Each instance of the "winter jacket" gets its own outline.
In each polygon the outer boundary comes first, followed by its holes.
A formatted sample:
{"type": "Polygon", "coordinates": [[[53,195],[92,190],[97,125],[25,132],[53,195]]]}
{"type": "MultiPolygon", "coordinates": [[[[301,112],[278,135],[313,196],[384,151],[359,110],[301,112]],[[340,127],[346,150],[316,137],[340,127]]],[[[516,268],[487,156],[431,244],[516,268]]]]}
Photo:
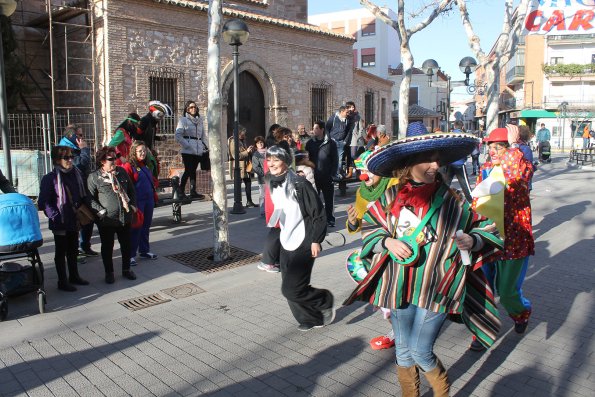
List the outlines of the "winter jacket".
{"type": "Polygon", "coordinates": [[[180,153],[201,156],[205,150],[206,146],[203,141],[204,135],[203,119],[198,114],[195,118],[186,113],[185,116],[179,119],[175,133],[175,140],[181,145],[181,149],[180,153]]]}
{"type": "Polygon", "coordinates": [[[325,131],[328,132],[329,136],[337,141],[347,141],[348,136],[348,120],[346,117],[343,121],[339,116],[339,112],[336,112],[335,115],[331,116],[328,120],[325,126],[325,131]]]}
{"type": "MultiPolygon", "coordinates": [[[[91,195],[91,206],[98,216],[98,224],[103,226],[112,227],[117,227],[129,224],[131,223],[133,213],[131,209],[126,212],[118,195],[114,192],[110,183],[101,176],[102,171],[99,169],[88,176],[87,184],[91,195]]],[[[129,206],[136,206],[136,193],[132,182],[125,170],[120,167],[116,167],[115,176],[118,180],[122,188],[127,194],[129,198],[129,206]]]]}
{"type": "Polygon", "coordinates": [[[365,145],[364,137],[366,134],[364,123],[358,111],[352,115],[352,116],[348,118],[349,122],[348,129],[348,133],[352,136],[348,143],[350,147],[359,147],[365,145]]]}
{"type": "Polygon", "coordinates": [[[257,150],[252,155],[253,172],[257,175],[259,185],[260,184],[264,184],[264,176],[266,172],[265,169],[265,155],[257,150]]]}
{"type": "Polygon", "coordinates": [[[0,190],[4,193],[15,193],[16,191],[10,182],[4,175],[0,169],[0,190]]]}
{"type": "MultiPolygon", "coordinates": [[[[246,172],[246,167],[249,162],[251,162],[251,155],[246,146],[244,140],[239,140],[239,157],[240,179],[249,179],[251,175],[246,172]]],[[[228,145],[230,162],[229,170],[232,181],[234,177],[234,167],[235,163],[234,158],[234,154],[235,146],[233,137],[228,138],[228,145]]]]}
{"type": "Polygon", "coordinates": [[[80,173],[76,167],[70,173],[61,172],[61,179],[65,189],[64,195],[65,203],[61,208],[58,205],[57,176],[57,170],[51,171],[42,178],[40,185],[40,193],[38,199],[38,208],[43,211],[49,220],[48,224],[50,230],[57,231],[78,231],[77,219],[74,208],[77,208],[86,201],[86,196],[82,196],[80,192],[81,188],[76,173],[80,173]],[[67,191],[69,191],[72,198],[68,195],[67,191]]]}
{"type": "Polygon", "coordinates": [[[159,130],[158,125],[159,123],[150,112],[141,118],[139,126],[140,132],[137,136],[131,136],[135,140],[140,140],[144,141],[147,147],[152,151],[155,141],[160,141],[163,139],[157,135],[159,130]]]}
{"type": "Polygon", "coordinates": [[[337,147],[335,142],[325,133],[324,137],[321,141],[315,137],[309,140],[306,146],[306,150],[309,154],[309,158],[315,165],[314,175],[316,180],[321,181],[330,181],[337,172],[338,163],[337,154],[337,147]]]}

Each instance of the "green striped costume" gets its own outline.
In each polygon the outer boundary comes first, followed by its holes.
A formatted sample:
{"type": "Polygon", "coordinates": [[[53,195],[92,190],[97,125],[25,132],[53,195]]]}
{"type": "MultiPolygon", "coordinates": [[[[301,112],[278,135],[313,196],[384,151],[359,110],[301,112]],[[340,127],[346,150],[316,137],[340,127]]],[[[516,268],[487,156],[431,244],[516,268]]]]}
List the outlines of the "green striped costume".
{"type": "MultiPolygon", "coordinates": [[[[363,219],[363,245],[360,257],[370,272],[343,304],[349,304],[356,300],[365,300],[376,306],[395,309],[407,303],[435,312],[448,313],[453,320],[462,320],[481,343],[488,347],[492,345],[500,328],[500,322],[493,294],[481,269],[482,263],[492,261],[495,254],[503,248],[503,243],[491,221],[473,212],[467,202],[457,193],[450,189],[439,189],[434,196],[442,191],[444,200],[441,206],[430,219],[426,226],[426,233],[434,237],[431,241],[420,248],[419,260],[414,266],[406,267],[392,260],[385,248],[377,252],[384,237],[395,237],[398,220],[383,204],[390,201],[385,198],[377,201],[369,207],[363,219]],[[480,237],[485,243],[480,251],[472,253],[472,266],[468,267],[462,264],[460,254],[453,238],[457,230],[480,237]]],[[[397,197],[397,186],[387,189],[387,197],[397,197]]]]}

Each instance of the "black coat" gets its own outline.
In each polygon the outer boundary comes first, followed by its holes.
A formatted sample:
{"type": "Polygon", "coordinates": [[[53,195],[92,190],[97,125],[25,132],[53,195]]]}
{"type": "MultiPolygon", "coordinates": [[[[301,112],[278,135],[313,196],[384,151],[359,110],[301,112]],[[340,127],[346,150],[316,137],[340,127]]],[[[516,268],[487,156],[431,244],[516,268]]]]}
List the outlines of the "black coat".
{"type": "Polygon", "coordinates": [[[324,139],[318,140],[315,136],[306,143],[306,150],[309,155],[309,159],[316,165],[314,172],[316,181],[330,181],[337,172],[338,170],[338,156],[336,143],[325,133],[324,139]]]}

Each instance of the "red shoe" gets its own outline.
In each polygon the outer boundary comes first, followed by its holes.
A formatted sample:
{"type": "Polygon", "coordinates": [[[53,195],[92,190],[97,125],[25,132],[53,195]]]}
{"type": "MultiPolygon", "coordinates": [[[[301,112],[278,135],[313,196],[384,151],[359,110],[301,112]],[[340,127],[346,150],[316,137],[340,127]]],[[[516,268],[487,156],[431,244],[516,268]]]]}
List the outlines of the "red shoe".
{"type": "Polygon", "coordinates": [[[387,349],[395,346],[395,342],[394,339],[390,339],[385,335],[381,336],[379,336],[374,338],[370,340],[370,345],[373,350],[378,350],[387,349]]]}

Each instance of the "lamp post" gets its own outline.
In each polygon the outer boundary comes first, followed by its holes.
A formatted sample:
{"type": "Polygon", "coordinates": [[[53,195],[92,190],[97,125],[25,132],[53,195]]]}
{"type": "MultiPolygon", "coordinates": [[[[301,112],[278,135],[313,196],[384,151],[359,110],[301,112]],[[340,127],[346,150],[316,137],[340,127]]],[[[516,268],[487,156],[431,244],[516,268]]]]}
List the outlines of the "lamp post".
{"type": "MultiPolygon", "coordinates": [[[[6,91],[4,67],[3,45],[2,38],[2,33],[0,28],[0,125],[2,141],[2,146],[5,162],[5,175],[12,185],[12,171],[10,149],[10,138],[8,128],[8,116],[6,100],[6,91]]],[[[12,0],[0,0],[0,15],[4,16],[8,18],[13,14],[16,9],[17,5],[16,1],[12,0]]]]}
{"type": "Polygon", "coordinates": [[[225,42],[232,46],[233,50],[232,54],[233,58],[234,80],[234,128],[233,132],[234,148],[234,166],[233,170],[234,188],[234,203],[231,214],[243,214],[246,212],[241,201],[241,183],[239,161],[239,69],[238,64],[239,50],[239,46],[243,45],[247,40],[249,36],[248,27],[244,21],[240,19],[231,19],[226,22],[222,29],[222,35],[225,42]]]}
{"type": "Polygon", "coordinates": [[[565,122],[567,113],[568,103],[567,101],[563,101],[559,106],[559,110],[561,110],[562,114],[562,129],[561,133],[562,141],[562,152],[566,151],[565,150],[564,135],[565,137],[565,122]]]}

